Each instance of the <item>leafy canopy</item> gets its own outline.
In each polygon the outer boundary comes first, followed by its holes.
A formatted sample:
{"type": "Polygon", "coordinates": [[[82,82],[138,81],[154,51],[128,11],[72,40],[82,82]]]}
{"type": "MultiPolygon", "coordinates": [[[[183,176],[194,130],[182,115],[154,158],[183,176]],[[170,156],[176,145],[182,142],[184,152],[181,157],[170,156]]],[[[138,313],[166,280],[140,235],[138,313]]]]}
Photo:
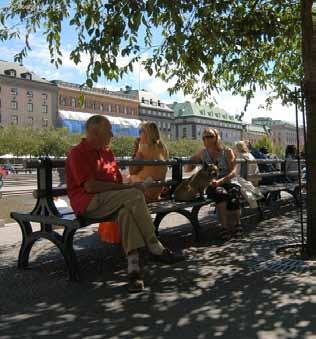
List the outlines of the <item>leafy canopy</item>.
{"type": "Polygon", "coordinates": [[[174,93],[181,90],[186,94],[192,94],[198,99],[210,97],[214,91],[225,90],[245,96],[247,104],[257,89],[272,90],[270,98],[278,97],[287,103],[290,99],[291,85],[300,83],[302,77],[300,7],[299,0],[180,0],[176,1],[163,0],[11,0],[10,5],[0,10],[0,41],[18,37],[16,21],[25,32],[25,47],[16,57],[16,61],[21,61],[31,47],[28,41],[29,35],[38,31],[43,31],[48,43],[52,63],[57,66],[62,64],[61,43],[61,31],[70,29],[76,33],[76,39],[70,57],[76,64],[80,63],[83,53],[87,53],[91,59],[88,66],[86,84],[91,87],[102,73],[110,80],[118,80],[133,69],[133,64],[141,59],[144,49],[149,56],[143,62],[148,73],[161,78],[170,84],[169,93],[174,93]],[[121,65],[122,57],[125,63],[121,65]]]}

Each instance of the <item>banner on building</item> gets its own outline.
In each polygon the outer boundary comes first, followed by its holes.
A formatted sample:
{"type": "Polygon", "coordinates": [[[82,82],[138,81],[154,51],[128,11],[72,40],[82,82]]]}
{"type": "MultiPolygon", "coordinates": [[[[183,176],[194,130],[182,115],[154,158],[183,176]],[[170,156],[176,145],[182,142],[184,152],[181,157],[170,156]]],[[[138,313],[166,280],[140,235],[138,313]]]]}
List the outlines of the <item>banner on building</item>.
{"type": "MultiPolygon", "coordinates": [[[[67,128],[71,133],[85,133],[85,123],[91,116],[96,114],[87,113],[83,112],[77,112],[71,111],[59,110],[58,115],[58,126],[67,128]]],[[[115,117],[107,115],[103,115],[108,118],[112,126],[112,129],[114,136],[132,136],[137,137],[138,135],[139,125],[143,122],[138,119],[125,118],[121,117],[115,117]]]]}

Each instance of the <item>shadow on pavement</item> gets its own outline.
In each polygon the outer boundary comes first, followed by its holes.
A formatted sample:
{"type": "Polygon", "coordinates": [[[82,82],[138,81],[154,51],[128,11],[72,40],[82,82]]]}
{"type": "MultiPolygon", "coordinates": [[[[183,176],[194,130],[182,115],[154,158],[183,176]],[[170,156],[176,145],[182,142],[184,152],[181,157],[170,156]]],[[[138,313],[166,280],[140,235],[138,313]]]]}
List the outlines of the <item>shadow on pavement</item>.
{"type": "MultiPolygon", "coordinates": [[[[100,246],[79,250],[79,259],[83,274],[83,281],[79,283],[66,282],[63,263],[52,250],[49,256],[39,256],[29,270],[19,271],[13,266],[2,266],[0,273],[1,282],[0,299],[0,338],[34,338],[46,336],[60,338],[198,338],[202,339],[215,337],[232,338],[307,338],[316,332],[316,315],[315,311],[316,295],[316,278],[312,275],[307,277],[253,269],[250,263],[259,256],[263,261],[273,257],[277,246],[298,236],[293,227],[294,219],[296,211],[263,222],[255,230],[250,223],[246,228],[248,233],[243,240],[223,243],[213,240],[206,230],[203,243],[198,245],[193,243],[188,229],[184,227],[166,231],[161,238],[166,242],[184,250],[188,260],[171,267],[148,263],[145,269],[145,291],[137,295],[129,295],[126,290],[126,262],[119,248],[100,246]]],[[[78,243],[79,247],[89,240],[97,244],[97,239],[84,239],[79,236],[78,243]]]]}

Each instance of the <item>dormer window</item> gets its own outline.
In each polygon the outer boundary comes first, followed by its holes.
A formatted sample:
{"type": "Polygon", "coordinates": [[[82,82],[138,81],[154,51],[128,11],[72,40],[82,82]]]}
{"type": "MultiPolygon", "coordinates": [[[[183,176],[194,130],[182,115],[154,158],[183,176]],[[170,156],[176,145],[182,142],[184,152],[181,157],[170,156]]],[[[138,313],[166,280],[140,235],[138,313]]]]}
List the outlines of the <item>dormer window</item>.
{"type": "Polygon", "coordinates": [[[32,74],[28,72],[24,72],[26,73],[21,73],[21,78],[28,80],[32,80],[32,74]]]}
{"type": "Polygon", "coordinates": [[[13,69],[9,69],[4,71],[5,75],[11,76],[12,77],[16,77],[16,71],[13,69]]]}

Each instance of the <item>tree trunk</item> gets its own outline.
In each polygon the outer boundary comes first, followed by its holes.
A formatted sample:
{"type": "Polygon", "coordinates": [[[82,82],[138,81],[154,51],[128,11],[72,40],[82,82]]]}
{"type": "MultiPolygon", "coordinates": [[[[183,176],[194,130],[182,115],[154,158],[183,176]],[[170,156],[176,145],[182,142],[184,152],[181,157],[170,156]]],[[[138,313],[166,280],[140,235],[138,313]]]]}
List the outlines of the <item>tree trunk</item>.
{"type": "Polygon", "coordinates": [[[302,50],[304,73],[303,85],[306,109],[307,136],[306,149],[307,175],[307,250],[309,255],[314,256],[316,255],[316,19],[313,20],[312,12],[313,8],[313,0],[301,0],[302,35],[302,50]]]}

